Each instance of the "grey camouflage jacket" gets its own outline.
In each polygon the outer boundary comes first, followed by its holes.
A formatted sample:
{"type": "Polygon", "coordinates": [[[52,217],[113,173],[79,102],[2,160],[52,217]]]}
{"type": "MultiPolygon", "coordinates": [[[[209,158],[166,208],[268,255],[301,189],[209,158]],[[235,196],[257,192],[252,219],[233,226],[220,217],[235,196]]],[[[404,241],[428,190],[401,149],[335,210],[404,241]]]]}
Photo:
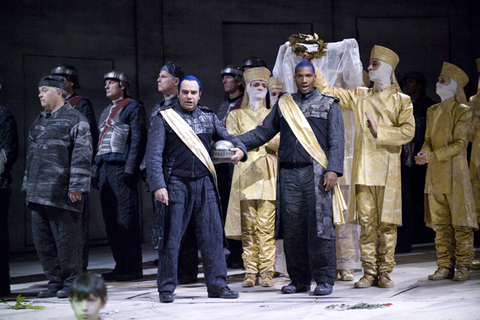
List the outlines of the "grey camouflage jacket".
{"type": "Polygon", "coordinates": [[[72,192],[88,193],[90,189],[90,173],[92,154],[92,143],[89,124],[86,118],[78,111],[66,104],[51,114],[44,111],[40,114],[30,127],[29,132],[25,174],[22,189],[26,194],[27,203],[34,203],[56,207],[78,212],[82,212],[83,201],[74,203],[70,201],[68,195],[72,192]]]}

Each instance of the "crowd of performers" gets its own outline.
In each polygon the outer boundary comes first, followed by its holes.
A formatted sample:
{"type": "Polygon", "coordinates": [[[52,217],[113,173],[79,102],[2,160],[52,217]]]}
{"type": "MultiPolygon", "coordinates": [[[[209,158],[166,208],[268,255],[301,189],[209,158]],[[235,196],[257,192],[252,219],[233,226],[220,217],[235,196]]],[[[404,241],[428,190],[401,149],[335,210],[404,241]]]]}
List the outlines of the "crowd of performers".
{"type": "MultiPolygon", "coordinates": [[[[324,57],[319,59],[307,52],[292,55],[287,44],[280,51],[273,74],[259,57],[247,59],[241,67],[230,65],[221,70],[221,76],[227,98],[215,113],[199,103],[203,92],[201,81],[192,75],[187,76],[176,62],[168,62],[161,70],[156,84],[163,97],[154,107],[148,121],[144,106],[129,95],[131,80],[123,72],[113,71],[104,75],[106,95],[111,102],[103,111],[97,124],[91,101],[75,92],[80,86],[76,69],[68,64],[56,67],[38,83],[40,103],[44,109],[30,127],[23,187],[31,213],[34,243],[49,285],[37,297],[68,297],[73,280],[88,267],[89,187],[99,189],[107,236],[115,262],[115,269],[102,275],[106,281],[131,281],[143,278],[138,184],[141,178],[151,193],[155,214],[151,246],[158,250],[158,289],[160,302],[173,302],[176,284],[196,282],[200,249],[209,298],[235,299],[240,295],[227,286],[227,268],[244,268],[246,272],[242,287],[273,286],[276,274],[287,276],[292,281],[280,290],[286,294],[310,291],[312,278],[316,284],[314,295],[331,295],[335,279],[354,281],[353,270],[363,268],[363,274],[354,284],[355,288],[379,287],[392,289],[398,226],[402,226],[402,151],[410,150],[408,167],[428,165],[425,180],[425,222],[435,233],[438,269],[427,279],[466,281],[478,264],[473,262],[475,252],[473,232],[478,229],[480,206],[480,94],[472,96],[468,103],[463,89],[469,77],[457,66],[444,61],[436,86],[441,103],[424,106],[426,116],[417,115],[417,103],[428,104],[422,96],[403,94],[394,74],[399,58],[393,50],[377,45],[372,48],[367,77],[363,77],[358,55],[352,59],[352,69],[342,71],[343,77],[332,77],[329,70],[336,67],[324,57]],[[467,161],[468,141],[473,142],[470,166],[467,161]],[[355,75],[353,82],[344,81],[348,72],[355,75]],[[228,244],[231,255],[225,260],[224,249],[228,244]]],[[[2,229],[6,227],[12,167],[18,155],[18,138],[15,121],[8,109],[0,107],[0,184],[2,229]]],[[[8,259],[2,259],[0,295],[9,294],[8,259]]],[[[3,243],[8,243],[8,232],[0,232],[3,243]]],[[[8,257],[8,246],[2,245],[2,256],[8,257]]],[[[412,74],[411,78],[421,85],[420,77],[412,74]]]]}

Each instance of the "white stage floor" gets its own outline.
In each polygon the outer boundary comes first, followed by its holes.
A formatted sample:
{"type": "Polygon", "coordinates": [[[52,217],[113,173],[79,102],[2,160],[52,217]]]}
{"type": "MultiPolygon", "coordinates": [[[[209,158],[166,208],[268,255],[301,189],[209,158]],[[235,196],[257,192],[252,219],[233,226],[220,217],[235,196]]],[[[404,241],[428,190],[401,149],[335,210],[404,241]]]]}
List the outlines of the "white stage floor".
{"type": "MultiPolygon", "coordinates": [[[[251,288],[241,288],[244,271],[229,269],[228,283],[231,289],[240,292],[240,298],[234,300],[208,299],[202,273],[198,283],[178,286],[173,303],[165,304],[159,302],[156,281],[156,269],[152,262],[156,257],[156,253],[145,246],[143,251],[144,271],[144,279],[133,282],[107,282],[109,300],[102,312],[102,319],[251,319],[255,320],[310,319],[380,319],[384,320],[397,319],[420,319],[424,320],[437,319],[453,320],[464,319],[480,319],[480,271],[472,271],[470,280],[463,282],[455,282],[450,280],[436,281],[427,281],[427,276],[436,270],[434,246],[414,247],[411,253],[396,254],[397,265],[391,275],[396,287],[389,289],[374,287],[363,289],[353,289],[353,282],[336,281],[332,295],[322,297],[314,296],[312,292],[286,295],[280,292],[281,286],[289,284],[289,278],[274,278],[276,286],[268,288],[258,286],[251,288]],[[374,304],[392,303],[390,307],[368,310],[329,310],[325,308],[330,305],[354,305],[362,302],[374,304]]],[[[12,256],[10,264],[12,283],[12,294],[8,299],[12,306],[16,295],[21,294],[27,297],[25,301],[46,307],[41,310],[9,310],[6,305],[0,303],[0,319],[16,320],[59,319],[75,319],[68,300],[55,298],[41,299],[36,298],[36,294],[48,285],[35,253],[12,256]]],[[[108,247],[92,248],[89,270],[100,273],[113,268],[114,264],[112,256],[108,247]]],[[[359,270],[355,275],[355,280],[359,279],[362,274],[359,270]]]]}

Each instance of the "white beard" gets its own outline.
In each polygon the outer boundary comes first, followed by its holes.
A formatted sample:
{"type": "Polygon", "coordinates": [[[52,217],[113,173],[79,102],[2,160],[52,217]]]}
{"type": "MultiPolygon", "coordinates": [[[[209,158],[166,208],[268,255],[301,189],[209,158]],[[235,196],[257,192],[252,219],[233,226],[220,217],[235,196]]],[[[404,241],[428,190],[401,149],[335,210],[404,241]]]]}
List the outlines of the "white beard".
{"type": "Polygon", "coordinates": [[[249,102],[253,107],[255,112],[256,110],[257,112],[258,107],[260,104],[265,98],[267,93],[267,89],[266,88],[262,88],[262,90],[258,90],[258,88],[252,88],[249,83],[247,86],[246,90],[249,97],[249,102]]]}
{"type": "Polygon", "coordinates": [[[436,85],[436,92],[438,96],[440,96],[442,102],[451,98],[455,96],[457,88],[457,84],[456,81],[451,78],[450,79],[451,81],[449,85],[444,85],[437,82],[436,85]]]}
{"type": "Polygon", "coordinates": [[[369,74],[370,80],[375,82],[380,91],[383,91],[383,87],[384,88],[391,85],[391,82],[392,68],[389,64],[385,62],[380,60],[380,65],[378,69],[369,71],[369,74]]]}

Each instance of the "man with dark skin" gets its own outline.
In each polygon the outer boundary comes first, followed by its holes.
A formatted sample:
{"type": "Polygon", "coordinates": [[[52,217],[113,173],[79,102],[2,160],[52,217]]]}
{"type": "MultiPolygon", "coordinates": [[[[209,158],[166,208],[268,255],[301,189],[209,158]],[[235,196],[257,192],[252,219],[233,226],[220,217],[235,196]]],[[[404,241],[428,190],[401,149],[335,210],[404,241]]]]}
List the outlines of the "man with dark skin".
{"type": "Polygon", "coordinates": [[[280,132],[279,161],[275,238],[283,238],[288,272],[292,281],[289,285],[282,287],[282,292],[287,294],[309,291],[312,277],[317,284],[314,295],[327,295],[332,294],[336,271],[335,242],[336,235],[333,222],[332,189],[337,184],[337,176],[343,175],[344,147],[344,127],[340,108],[335,98],[319,93],[314,86],[316,77],[313,65],[304,60],[296,66],[294,79],[299,91],[292,95],[293,100],[303,114],[311,129],[302,129],[313,134],[328,160],[326,168],[319,164],[303,146],[306,145],[294,133],[294,129],[302,126],[298,123],[288,121],[280,109],[280,104],[286,103],[288,96],[282,96],[262,124],[254,130],[238,136],[249,151],[267,142],[280,132]]]}

